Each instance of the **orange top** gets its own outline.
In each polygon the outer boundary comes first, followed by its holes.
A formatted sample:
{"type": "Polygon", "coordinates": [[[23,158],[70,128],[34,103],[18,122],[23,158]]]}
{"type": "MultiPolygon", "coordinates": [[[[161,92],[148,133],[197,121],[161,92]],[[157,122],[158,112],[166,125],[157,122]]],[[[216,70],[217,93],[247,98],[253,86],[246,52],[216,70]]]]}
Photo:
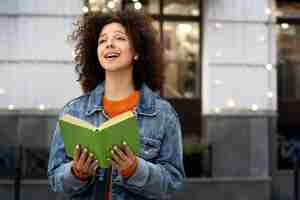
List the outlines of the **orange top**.
{"type": "Polygon", "coordinates": [[[132,110],[136,107],[139,101],[140,96],[140,92],[138,91],[134,91],[131,95],[121,100],[117,100],[117,101],[107,99],[104,95],[103,100],[103,104],[105,113],[107,113],[109,117],[114,117],[118,115],[127,111],[132,110]]]}
{"type": "MultiPolygon", "coordinates": [[[[121,100],[115,101],[114,101],[107,99],[104,95],[103,100],[103,105],[105,113],[107,113],[109,117],[114,117],[120,114],[130,110],[133,110],[138,104],[140,96],[140,92],[138,91],[134,91],[131,95],[121,100]]],[[[121,175],[125,177],[129,177],[132,176],[136,169],[138,162],[136,158],[135,157],[133,164],[126,169],[124,169],[121,173],[121,175]]]]}

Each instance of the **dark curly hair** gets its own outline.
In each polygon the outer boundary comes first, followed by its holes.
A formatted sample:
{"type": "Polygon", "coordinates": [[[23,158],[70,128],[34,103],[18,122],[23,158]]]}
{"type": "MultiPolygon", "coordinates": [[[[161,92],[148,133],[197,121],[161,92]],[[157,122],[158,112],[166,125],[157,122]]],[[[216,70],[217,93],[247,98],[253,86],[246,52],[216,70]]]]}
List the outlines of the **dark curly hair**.
{"type": "Polygon", "coordinates": [[[158,38],[158,34],[152,24],[152,19],[144,13],[128,9],[126,9],[121,11],[108,13],[90,13],[84,16],[74,24],[76,28],[71,36],[71,40],[75,42],[75,61],[77,64],[75,69],[79,76],[79,81],[84,92],[88,92],[92,90],[100,83],[104,81],[105,77],[105,72],[98,59],[97,52],[99,34],[104,26],[113,22],[120,23],[125,29],[131,40],[134,50],[139,55],[139,59],[134,62],[133,73],[134,85],[135,89],[139,89],[143,83],[146,83],[152,90],[157,91],[161,89],[163,82],[163,73],[162,50],[158,38]]]}

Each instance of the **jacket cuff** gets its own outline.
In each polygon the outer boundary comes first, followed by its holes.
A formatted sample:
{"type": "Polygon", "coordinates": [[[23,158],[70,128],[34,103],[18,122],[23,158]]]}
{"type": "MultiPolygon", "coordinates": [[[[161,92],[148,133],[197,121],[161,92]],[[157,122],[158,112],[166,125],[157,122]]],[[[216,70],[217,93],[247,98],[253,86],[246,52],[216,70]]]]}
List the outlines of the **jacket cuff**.
{"type": "Polygon", "coordinates": [[[70,162],[65,165],[63,181],[64,183],[64,188],[67,190],[78,190],[88,183],[88,181],[83,181],[76,177],[71,171],[72,162],[70,162]]]}
{"type": "Polygon", "coordinates": [[[135,171],[131,177],[125,178],[127,184],[129,185],[133,185],[137,187],[141,187],[145,185],[147,181],[149,174],[149,169],[148,162],[141,158],[137,157],[137,159],[138,163],[135,171]]]}

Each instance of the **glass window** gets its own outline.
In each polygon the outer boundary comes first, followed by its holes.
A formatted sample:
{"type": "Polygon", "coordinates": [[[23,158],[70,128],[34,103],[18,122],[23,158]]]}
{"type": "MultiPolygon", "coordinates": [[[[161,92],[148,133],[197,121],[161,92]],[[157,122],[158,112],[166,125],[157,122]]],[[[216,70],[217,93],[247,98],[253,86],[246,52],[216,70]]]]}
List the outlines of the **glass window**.
{"type": "Polygon", "coordinates": [[[166,67],[165,76],[166,77],[163,94],[167,97],[184,97],[191,98],[197,96],[196,87],[196,81],[197,67],[199,64],[199,27],[198,23],[184,22],[168,22],[163,24],[164,44],[166,67]]]}
{"type": "Polygon", "coordinates": [[[165,1],[164,2],[164,6],[163,10],[164,14],[184,15],[200,16],[199,15],[199,1],[191,0],[167,0],[165,1]]]}
{"type": "Polygon", "coordinates": [[[279,97],[286,99],[294,99],[300,100],[300,90],[297,88],[300,88],[300,59],[299,55],[300,43],[300,25],[290,25],[286,23],[282,23],[280,26],[280,29],[278,37],[278,61],[279,59],[278,67],[280,71],[278,79],[279,78],[280,83],[279,86],[279,97]]]}
{"type": "Polygon", "coordinates": [[[291,142],[295,141],[299,141],[300,123],[299,119],[300,101],[300,92],[298,88],[300,87],[300,60],[299,56],[300,38],[300,25],[293,25],[285,22],[278,25],[277,45],[278,47],[278,62],[277,66],[278,72],[278,110],[279,114],[278,121],[278,132],[279,134],[277,140],[278,145],[277,148],[278,157],[278,161],[277,165],[280,170],[287,169],[292,169],[293,165],[292,161],[287,157],[287,152],[290,151],[291,142]]]}

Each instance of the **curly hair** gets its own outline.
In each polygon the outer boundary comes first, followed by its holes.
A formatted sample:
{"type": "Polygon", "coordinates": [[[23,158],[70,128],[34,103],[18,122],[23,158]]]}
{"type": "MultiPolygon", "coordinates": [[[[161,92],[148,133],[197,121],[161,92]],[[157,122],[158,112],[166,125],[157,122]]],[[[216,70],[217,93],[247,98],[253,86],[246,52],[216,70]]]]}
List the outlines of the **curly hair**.
{"type": "Polygon", "coordinates": [[[163,71],[162,50],[158,38],[158,34],[152,24],[152,19],[144,13],[128,9],[126,9],[121,11],[108,13],[91,13],[84,16],[73,25],[77,26],[71,36],[71,40],[75,42],[75,60],[77,64],[74,70],[78,73],[81,86],[84,92],[88,92],[92,90],[100,83],[104,81],[105,77],[105,72],[98,59],[97,53],[98,41],[99,35],[105,25],[115,22],[121,24],[125,29],[130,39],[135,51],[139,55],[139,59],[133,63],[133,80],[135,89],[140,89],[141,85],[145,82],[152,90],[156,91],[161,89],[163,82],[163,71]]]}

